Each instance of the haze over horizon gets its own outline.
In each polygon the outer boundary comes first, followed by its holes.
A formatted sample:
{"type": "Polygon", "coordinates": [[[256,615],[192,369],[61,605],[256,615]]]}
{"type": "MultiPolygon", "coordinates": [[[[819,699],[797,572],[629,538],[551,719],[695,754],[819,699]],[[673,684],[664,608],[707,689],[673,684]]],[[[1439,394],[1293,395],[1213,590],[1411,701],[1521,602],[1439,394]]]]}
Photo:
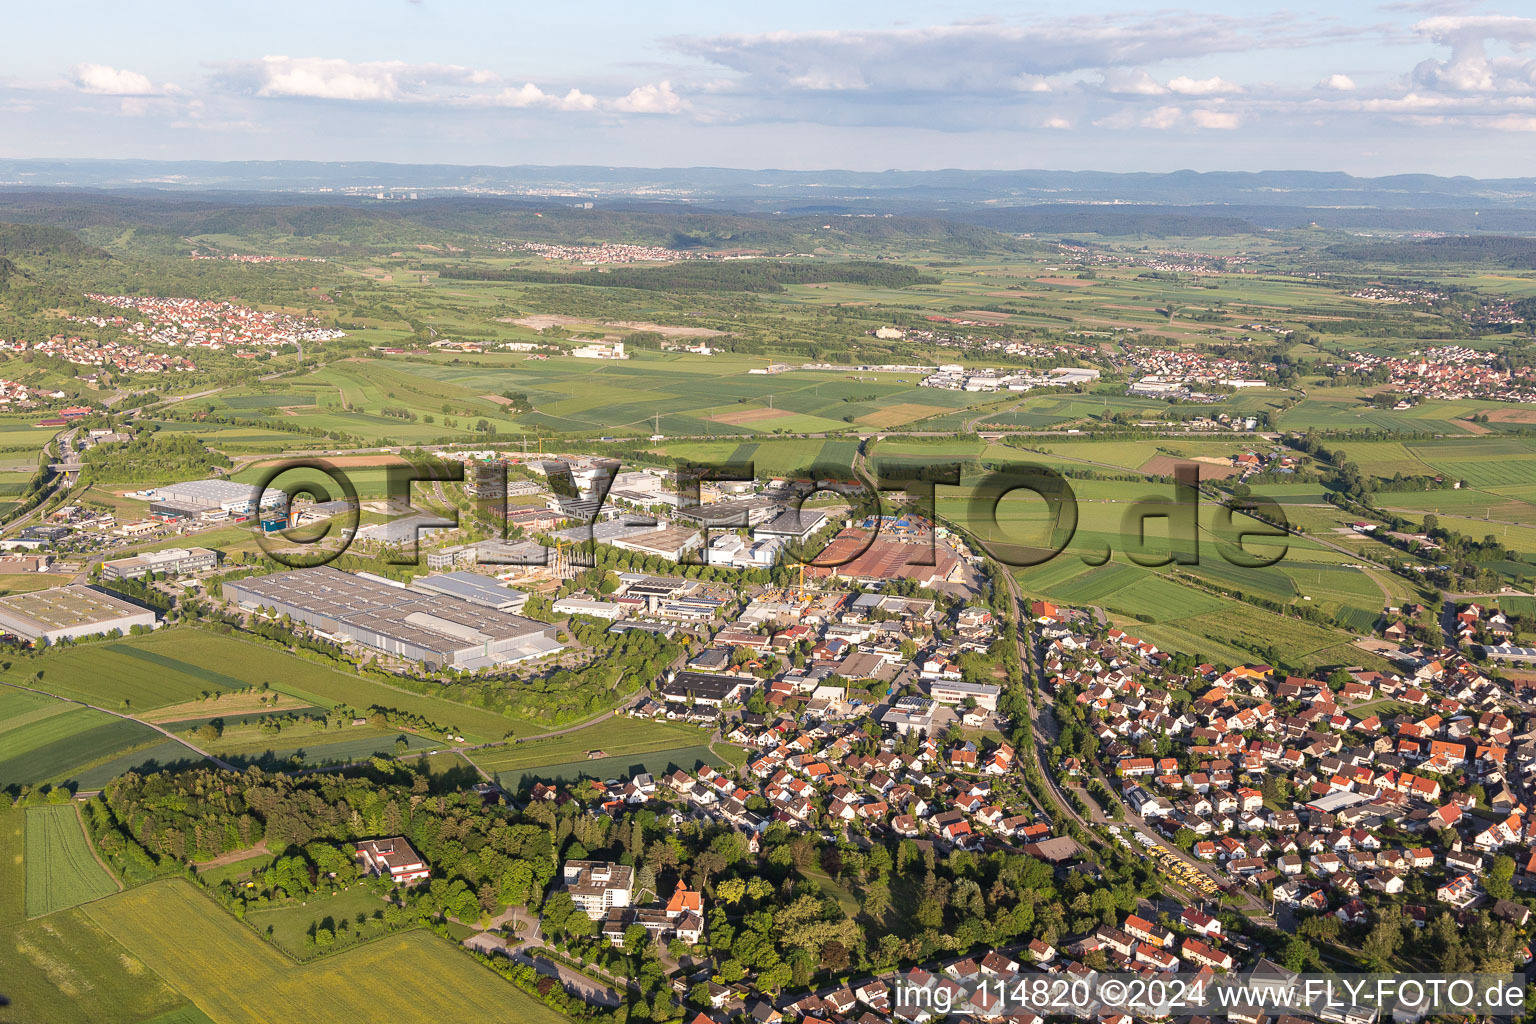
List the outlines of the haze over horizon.
{"type": "Polygon", "coordinates": [[[1303,166],[1371,176],[1410,172],[1495,178],[1524,173],[1536,120],[1536,20],[1453,0],[1385,4],[1364,10],[1287,10],[1203,0],[1149,15],[1110,0],[1094,0],[1069,17],[1041,17],[1023,9],[898,3],[831,7],[800,2],[736,11],[686,1],[656,11],[603,2],[575,16],[553,8],[509,12],[483,2],[301,5],[281,0],[254,24],[217,9],[182,18],[147,19],[128,9],[99,5],[61,31],[58,13],[35,7],[9,13],[17,50],[0,81],[0,157],[31,158],[378,161],[510,165],[602,165],[860,170],[1045,167],[1115,171],[1238,170],[1303,166]]]}

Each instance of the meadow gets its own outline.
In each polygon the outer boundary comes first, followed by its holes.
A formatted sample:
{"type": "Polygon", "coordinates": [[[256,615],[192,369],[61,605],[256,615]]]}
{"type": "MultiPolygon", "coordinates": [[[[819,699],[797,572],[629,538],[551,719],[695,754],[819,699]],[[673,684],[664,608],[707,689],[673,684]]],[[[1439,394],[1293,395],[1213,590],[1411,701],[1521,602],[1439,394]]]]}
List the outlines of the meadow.
{"type": "Polygon", "coordinates": [[[49,651],[34,659],[13,663],[5,678],[104,707],[148,711],[186,704],[218,691],[229,692],[265,684],[271,689],[308,705],[328,709],[342,703],[362,711],[375,704],[417,714],[446,726],[457,726],[468,739],[480,741],[498,740],[521,725],[533,732],[531,726],[490,711],[438,697],[403,690],[301,658],[255,642],[191,627],[160,629],[149,635],[49,651]]]}
{"type": "Polygon", "coordinates": [[[638,773],[647,772],[658,777],[676,768],[691,770],[705,764],[721,768],[732,761],[706,744],[696,743],[646,753],[579,760],[496,772],[495,776],[499,785],[509,792],[518,793],[525,791],[536,782],[573,784],[583,779],[627,779],[638,773]]]}
{"type": "Polygon", "coordinates": [[[313,944],[305,944],[316,928],[324,928],[337,935],[340,922],[347,922],[347,929],[339,933],[343,944],[375,938],[385,929],[382,920],[374,922],[376,914],[381,918],[385,902],[362,883],[332,894],[319,895],[305,900],[290,899],[274,905],[247,911],[246,923],[264,935],[296,960],[312,959],[317,952],[313,944]]]}
{"type": "Polygon", "coordinates": [[[601,751],[611,757],[633,756],[696,744],[709,733],[693,726],[632,718],[616,715],[591,726],[558,736],[517,742],[472,753],[471,758],[476,764],[493,772],[505,772],[581,760],[590,752],[601,751]]]}
{"type": "MultiPolygon", "coordinates": [[[[136,754],[157,744],[161,737],[145,725],[41,694],[0,686],[0,790],[47,782],[75,782],[87,789],[86,776],[94,777],[98,766],[120,759],[132,763],[136,754]]],[[[183,753],[190,754],[182,745],[175,744],[183,753]]]]}
{"type": "Polygon", "coordinates": [[[79,905],[118,891],[118,885],[92,854],[75,804],[29,807],[26,811],[26,912],[28,917],[37,917],[79,905]]]}
{"type": "Polygon", "coordinates": [[[0,799],[0,991],[8,1002],[0,1011],[0,1019],[14,1024],[205,1024],[195,1016],[179,1020],[169,1015],[192,1009],[189,1003],[77,907],[27,921],[28,867],[28,810],[0,799]]]}
{"type": "Polygon", "coordinates": [[[186,996],[216,1024],[304,1024],[321,1019],[329,1024],[373,1024],[382,1019],[411,1024],[415,1022],[517,1019],[532,1024],[555,1024],[566,1019],[427,932],[417,931],[391,935],[301,966],[271,948],[183,880],[148,884],[90,905],[85,912],[169,985],[186,996]]]}

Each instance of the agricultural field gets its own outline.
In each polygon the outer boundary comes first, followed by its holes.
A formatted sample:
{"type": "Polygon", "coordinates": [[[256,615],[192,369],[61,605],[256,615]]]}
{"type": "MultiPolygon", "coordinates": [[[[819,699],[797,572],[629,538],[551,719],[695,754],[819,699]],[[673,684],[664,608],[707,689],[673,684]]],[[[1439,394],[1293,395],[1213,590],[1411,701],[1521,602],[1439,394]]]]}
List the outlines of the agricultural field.
{"type": "Polygon", "coordinates": [[[414,734],[368,726],[356,726],[340,730],[321,730],[310,732],[302,730],[286,730],[280,736],[265,736],[252,729],[235,730],[210,745],[212,754],[235,765],[254,764],[277,767],[294,760],[309,766],[350,763],[364,760],[376,754],[395,755],[399,750],[396,740],[403,736],[406,741],[405,750],[411,752],[433,749],[443,746],[443,741],[414,734]]]}
{"type": "Polygon", "coordinates": [[[288,695],[276,692],[258,693],[221,693],[216,696],[163,707],[135,716],[144,721],[160,724],[176,722],[203,722],[215,717],[227,720],[243,715],[304,710],[312,706],[288,695]]]}
{"type": "Polygon", "coordinates": [[[553,737],[523,741],[474,753],[470,757],[476,764],[493,772],[506,772],[580,760],[595,752],[612,757],[650,753],[698,743],[708,732],[692,726],[639,719],[616,715],[592,726],[553,737]]]}
{"type": "MultiPolygon", "coordinates": [[[[1388,574],[1354,567],[1352,556],[1305,537],[1290,536],[1282,541],[1251,536],[1242,545],[1250,555],[1272,557],[1284,551],[1284,557],[1269,567],[1249,568],[1228,562],[1218,545],[1228,538],[1218,529],[1213,504],[1203,500],[1198,515],[1199,564],[1146,567],[1132,563],[1125,552],[1136,538],[1125,520],[1141,501],[1167,499],[1169,486],[1116,481],[1072,480],[1078,503],[1077,529],[1066,550],[1043,564],[1014,570],[1024,592],[1069,605],[1099,607],[1153,638],[1145,623],[1164,627],[1164,634],[1198,645],[1188,649],[1240,661],[1261,657],[1286,660],[1304,668],[1327,662],[1329,651],[1348,641],[1353,631],[1369,632],[1384,606],[1412,599],[1412,588],[1388,574]],[[1231,598],[1225,592],[1237,592],[1288,605],[1314,607],[1351,629],[1284,616],[1231,598]],[[1109,561],[1095,567],[1108,551],[1109,561]]],[[[962,497],[940,501],[939,513],[964,525],[980,511],[982,518],[969,524],[984,540],[1041,549],[1050,539],[1046,505],[1031,493],[1019,492],[998,503],[995,525],[985,511],[972,509],[962,497]]],[[[1172,550],[1166,518],[1147,519],[1144,554],[1163,557],[1172,550]]],[[[1119,457],[1132,462],[1143,453],[1131,451],[1119,457]]]]}
{"type": "Polygon", "coordinates": [[[346,432],[373,443],[386,439],[405,444],[454,439],[471,440],[488,429],[514,437],[524,433],[655,432],[694,437],[787,433],[822,433],[902,427],[994,399],[916,387],[918,376],[799,370],[770,375],[748,375],[747,369],[765,367],[771,360],[727,355],[707,356],[634,350],[626,361],[601,361],[558,356],[535,359],[518,354],[455,354],[453,361],[422,355],[340,361],[302,377],[286,378],[279,393],[234,394],[211,403],[241,417],[271,417],[286,426],[346,432]],[[511,407],[506,394],[523,395],[529,407],[521,411],[511,407]]]}
{"type": "Polygon", "coordinates": [[[85,907],[91,921],[111,934],[158,977],[187,997],[216,1024],[299,1024],[319,1020],[341,1024],[373,1024],[377,1021],[502,1020],[512,1016],[529,1024],[556,1024],[566,1020],[460,952],[421,930],[388,936],[301,966],[271,948],[183,880],[151,883],[85,907]],[[208,978],[220,978],[220,985],[208,985],[208,978]]]}
{"type": "Polygon", "coordinates": [[[692,769],[707,764],[719,768],[738,761],[725,754],[738,749],[722,744],[714,748],[702,742],[649,752],[592,759],[582,759],[556,764],[542,764],[535,767],[517,768],[494,773],[498,784],[509,792],[516,793],[524,792],[536,782],[573,784],[582,779],[605,780],[630,777],[637,773],[648,772],[658,777],[676,768],[692,769]]]}
{"type": "MultiPolygon", "coordinates": [[[[0,800],[0,980],[0,992],[8,1001],[0,1015],[9,1024],[138,1024],[152,1020],[166,1024],[184,1024],[169,1015],[192,1006],[79,908],[63,910],[35,920],[26,921],[28,809],[12,806],[9,800],[0,800]]],[[[204,1024],[196,1017],[187,1017],[185,1024],[204,1024]]]]}
{"type": "Polygon", "coordinates": [[[97,766],[122,757],[132,763],[134,756],[162,739],[153,730],[142,724],[43,695],[0,685],[0,779],[0,790],[47,782],[83,782],[84,774],[97,766]]]}
{"type": "Polygon", "coordinates": [[[68,697],[134,713],[182,706],[216,692],[242,691],[266,683],[272,690],[308,705],[327,708],[344,703],[361,711],[375,704],[392,707],[447,725],[458,726],[470,740],[497,740],[524,724],[493,712],[437,697],[413,693],[293,656],[263,645],[194,628],[172,628],[143,636],[51,651],[34,660],[14,663],[6,677],[68,697]]]}
{"type": "Polygon", "coordinates": [[[117,884],[92,852],[76,807],[72,804],[37,806],[26,808],[26,913],[28,917],[37,917],[79,905],[118,891],[117,884]]]}

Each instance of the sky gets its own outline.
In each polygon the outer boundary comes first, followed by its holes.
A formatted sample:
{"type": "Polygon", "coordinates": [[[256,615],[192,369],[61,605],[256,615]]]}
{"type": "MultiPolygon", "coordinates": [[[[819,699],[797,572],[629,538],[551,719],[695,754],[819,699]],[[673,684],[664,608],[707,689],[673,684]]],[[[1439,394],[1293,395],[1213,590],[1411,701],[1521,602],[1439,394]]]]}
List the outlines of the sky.
{"type": "Polygon", "coordinates": [[[525,4],[506,0],[264,0],[259,5],[81,0],[67,5],[7,5],[7,59],[0,69],[0,157],[370,161],[412,163],[888,170],[1035,168],[1122,171],[1309,169],[1368,175],[1411,173],[1500,177],[1536,175],[1536,18],[1514,13],[1529,6],[1437,0],[1289,8],[1231,0],[1147,10],[1119,0],[971,4],[860,0],[739,4],[685,0],[525,4]]]}

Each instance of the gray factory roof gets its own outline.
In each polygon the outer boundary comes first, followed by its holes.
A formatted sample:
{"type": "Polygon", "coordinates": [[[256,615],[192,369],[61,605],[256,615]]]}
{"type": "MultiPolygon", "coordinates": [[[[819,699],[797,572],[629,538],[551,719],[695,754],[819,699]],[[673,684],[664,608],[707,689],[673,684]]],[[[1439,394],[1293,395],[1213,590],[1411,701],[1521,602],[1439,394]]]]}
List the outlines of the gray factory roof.
{"type": "Polygon", "coordinates": [[[262,491],[257,486],[224,479],[215,478],[203,480],[181,482],[157,487],[153,492],[156,498],[199,504],[208,507],[234,501],[254,501],[262,491]]]}
{"type": "Polygon", "coordinates": [[[826,512],[820,510],[790,509],[785,510],[768,522],[756,527],[754,534],[786,536],[799,536],[813,532],[827,520],[826,512]]]}
{"type": "Polygon", "coordinates": [[[483,575],[467,571],[459,571],[420,577],[411,583],[411,589],[436,594],[445,595],[490,608],[503,609],[520,604],[527,598],[525,593],[503,585],[483,575]]]}
{"type": "Polygon", "coordinates": [[[333,619],[351,629],[370,631],[390,640],[411,645],[447,656],[477,645],[514,638],[529,638],[552,629],[548,624],[444,594],[429,594],[356,576],[325,566],[239,580],[226,584],[226,590],[254,596],[257,601],[295,608],[309,615],[333,619]]]}
{"type": "Polygon", "coordinates": [[[20,627],[32,635],[145,614],[148,610],[86,585],[69,585],[64,587],[0,597],[0,624],[20,627]]]}
{"type": "Polygon", "coordinates": [[[438,517],[430,515],[409,515],[361,527],[356,534],[358,539],[389,544],[403,544],[414,543],[419,539],[439,530],[454,528],[450,525],[444,524],[438,517]]]}
{"type": "Polygon", "coordinates": [[[761,521],[771,515],[780,504],[776,501],[761,496],[728,501],[723,501],[678,509],[674,514],[677,518],[703,525],[722,527],[744,527],[755,521],[761,521]]]}

